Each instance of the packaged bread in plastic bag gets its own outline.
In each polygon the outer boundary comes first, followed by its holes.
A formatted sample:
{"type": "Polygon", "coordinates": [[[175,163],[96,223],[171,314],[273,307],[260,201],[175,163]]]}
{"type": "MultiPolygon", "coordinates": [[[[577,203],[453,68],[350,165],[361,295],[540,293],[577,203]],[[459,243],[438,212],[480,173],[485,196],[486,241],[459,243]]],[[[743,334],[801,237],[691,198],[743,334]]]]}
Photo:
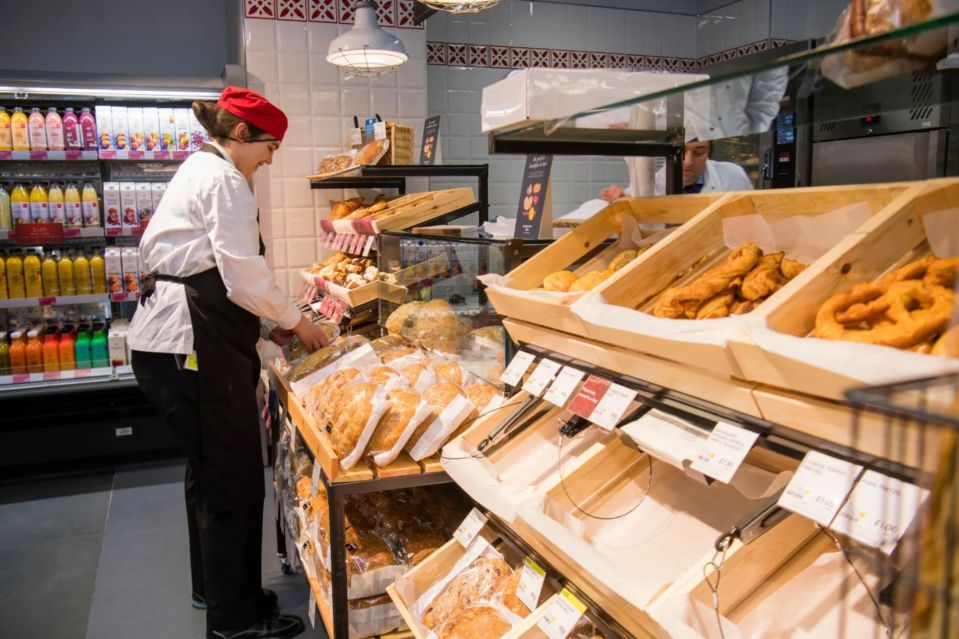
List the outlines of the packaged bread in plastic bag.
{"type": "Polygon", "coordinates": [[[423,396],[432,408],[431,415],[416,430],[407,445],[407,449],[414,460],[419,461],[434,454],[457,428],[462,424],[473,410],[473,405],[462,395],[458,386],[448,383],[438,383],[425,390],[423,396]]]}
{"type": "Polygon", "coordinates": [[[313,387],[304,398],[303,403],[306,410],[321,427],[326,425],[331,421],[338,397],[340,389],[356,380],[360,375],[360,370],[350,367],[345,367],[336,371],[320,383],[313,387]]]}
{"type": "Polygon", "coordinates": [[[331,424],[331,441],[334,451],[340,459],[340,467],[345,470],[351,468],[362,456],[379,420],[389,407],[386,394],[382,387],[369,382],[342,386],[338,394],[331,424]]]}
{"type": "Polygon", "coordinates": [[[395,460],[419,425],[429,417],[432,410],[429,404],[416,391],[408,389],[396,389],[388,392],[389,406],[380,421],[367,448],[369,454],[378,466],[386,466],[395,460]]]}

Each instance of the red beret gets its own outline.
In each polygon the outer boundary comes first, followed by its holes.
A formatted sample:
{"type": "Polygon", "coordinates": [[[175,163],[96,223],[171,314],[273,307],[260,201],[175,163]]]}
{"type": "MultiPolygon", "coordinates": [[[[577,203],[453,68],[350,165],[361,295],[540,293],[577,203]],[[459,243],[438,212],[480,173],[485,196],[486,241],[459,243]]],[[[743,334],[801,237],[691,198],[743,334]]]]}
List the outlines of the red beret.
{"type": "Polygon", "coordinates": [[[272,135],[278,140],[282,140],[288,125],[287,117],[282,111],[257,92],[247,88],[228,86],[222,92],[217,104],[234,115],[272,135]]]}

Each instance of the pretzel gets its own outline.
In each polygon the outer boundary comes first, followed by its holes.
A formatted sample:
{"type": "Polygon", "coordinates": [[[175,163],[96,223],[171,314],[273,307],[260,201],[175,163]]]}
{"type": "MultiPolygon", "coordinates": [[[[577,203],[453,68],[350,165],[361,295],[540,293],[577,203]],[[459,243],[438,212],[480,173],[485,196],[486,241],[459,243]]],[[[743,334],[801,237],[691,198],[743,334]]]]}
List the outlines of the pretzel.
{"type": "Polygon", "coordinates": [[[826,302],[819,310],[813,335],[824,339],[850,341],[890,346],[902,349],[909,349],[932,338],[947,325],[952,314],[954,295],[952,291],[940,286],[929,287],[917,280],[891,281],[888,277],[876,282],[855,285],[849,292],[835,296],[826,302]],[[855,304],[872,304],[886,308],[883,317],[889,321],[879,321],[867,328],[855,325],[844,325],[837,317],[855,304]]]}
{"type": "Polygon", "coordinates": [[[654,316],[674,319],[684,317],[695,318],[700,307],[707,301],[719,293],[729,288],[734,281],[750,272],[763,254],[758,246],[751,242],[747,242],[730,253],[722,263],[708,270],[689,285],[666,290],[657,301],[653,310],[654,316]]]}

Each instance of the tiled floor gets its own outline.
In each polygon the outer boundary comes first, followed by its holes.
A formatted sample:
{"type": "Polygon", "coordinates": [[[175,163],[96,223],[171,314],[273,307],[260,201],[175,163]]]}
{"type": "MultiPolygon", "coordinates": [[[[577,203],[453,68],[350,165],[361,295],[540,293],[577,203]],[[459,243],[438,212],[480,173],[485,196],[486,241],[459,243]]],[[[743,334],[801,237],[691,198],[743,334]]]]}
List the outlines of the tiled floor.
{"type": "MultiPolygon", "coordinates": [[[[0,636],[27,639],[202,639],[205,635],[204,613],[191,608],[187,533],[182,491],[183,462],[169,461],[121,468],[113,472],[0,484],[0,636]]],[[[303,575],[283,575],[275,555],[272,492],[268,487],[264,521],[263,584],[278,593],[282,610],[301,615],[308,627],[302,638],[325,638],[322,628],[310,629],[307,619],[308,589],[303,575]]]]}

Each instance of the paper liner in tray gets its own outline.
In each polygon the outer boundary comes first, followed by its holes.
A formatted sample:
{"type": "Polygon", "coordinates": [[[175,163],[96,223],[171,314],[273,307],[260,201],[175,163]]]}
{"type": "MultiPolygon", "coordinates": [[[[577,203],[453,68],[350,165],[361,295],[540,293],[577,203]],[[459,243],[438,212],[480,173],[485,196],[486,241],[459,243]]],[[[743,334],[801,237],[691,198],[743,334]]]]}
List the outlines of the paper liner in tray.
{"type": "Polygon", "coordinates": [[[383,415],[389,407],[389,402],[387,398],[386,392],[382,387],[378,387],[373,397],[370,401],[371,407],[371,412],[358,439],[354,448],[349,454],[340,460],[340,467],[344,470],[348,470],[354,466],[360,459],[365,451],[368,444],[374,433],[376,427],[383,415]]]}
{"type": "Polygon", "coordinates": [[[436,453],[445,442],[468,417],[475,409],[472,403],[465,397],[458,394],[430,424],[419,440],[415,442],[410,450],[410,457],[415,461],[420,461],[436,453]]]}

